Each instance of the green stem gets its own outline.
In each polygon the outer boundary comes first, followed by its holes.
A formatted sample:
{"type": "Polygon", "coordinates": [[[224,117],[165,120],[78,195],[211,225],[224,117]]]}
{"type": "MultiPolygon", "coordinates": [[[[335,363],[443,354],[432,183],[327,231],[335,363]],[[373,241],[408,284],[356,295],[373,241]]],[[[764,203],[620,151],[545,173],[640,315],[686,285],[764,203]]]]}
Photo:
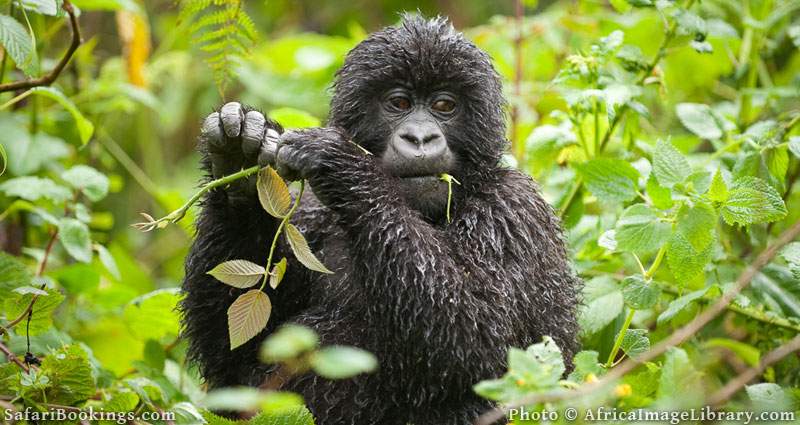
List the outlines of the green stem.
{"type": "Polygon", "coordinates": [[[33,93],[30,89],[18,95],[0,106],[0,111],[1,111],[24,99],[29,96],[33,93]]]}
{"type": "Polygon", "coordinates": [[[660,248],[657,254],[655,259],[647,271],[644,275],[645,280],[652,278],[652,277],[658,269],[665,255],[666,251],[666,245],[660,248]]]}
{"type": "Polygon", "coordinates": [[[617,336],[613,347],[605,366],[609,368],[614,364],[614,360],[618,353],[625,335],[632,322],[635,311],[636,310],[630,309],[625,321],[617,336]]]}
{"type": "Polygon", "coordinates": [[[270,276],[274,253],[277,245],[277,242],[284,228],[298,207],[304,192],[305,185],[305,181],[301,180],[299,193],[298,193],[292,206],[288,213],[284,216],[275,232],[271,245],[266,266],[266,272],[259,290],[263,291],[268,281],[269,276],[270,276]]]}

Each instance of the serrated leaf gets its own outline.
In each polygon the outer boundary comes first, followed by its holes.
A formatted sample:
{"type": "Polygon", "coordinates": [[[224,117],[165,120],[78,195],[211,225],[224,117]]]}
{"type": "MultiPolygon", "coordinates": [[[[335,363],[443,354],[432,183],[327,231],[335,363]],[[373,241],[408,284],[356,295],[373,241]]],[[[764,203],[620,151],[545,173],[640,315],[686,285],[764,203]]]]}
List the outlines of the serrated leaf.
{"type": "Polygon", "coordinates": [[[583,332],[589,335],[597,333],[617,317],[621,313],[624,306],[623,296],[617,284],[612,280],[606,276],[602,276],[589,280],[585,285],[583,291],[583,296],[584,302],[581,307],[578,321],[583,332]]]}
{"type": "Polygon", "coordinates": [[[646,352],[650,349],[650,342],[648,336],[648,331],[645,329],[627,329],[623,337],[620,347],[629,357],[635,358],[646,352]]]}
{"type": "Polygon", "coordinates": [[[308,269],[322,273],[333,274],[333,271],[329,270],[324,264],[322,264],[312,252],[307,242],[302,234],[295,226],[290,223],[287,223],[286,230],[286,236],[289,242],[291,248],[297,259],[308,269]]]}
{"type": "Polygon", "coordinates": [[[32,55],[32,49],[33,43],[29,34],[23,26],[11,16],[0,14],[0,43],[19,69],[28,70],[32,55]]]}
{"type": "Polygon", "coordinates": [[[736,224],[745,225],[777,221],[785,217],[787,213],[786,207],[780,194],[764,180],[754,177],[746,176],[738,179],[734,182],[729,198],[723,203],[721,211],[723,219],[730,225],[736,224]]]}
{"type": "Polygon", "coordinates": [[[800,280],[800,242],[794,242],[789,244],[782,250],[781,255],[788,264],[789,268],[793,275],[796,280],[800,280]]]}
{"type": "Polygon", "coordinates": [[[91,201],[96,202],[102,199],[107,195],[109,187],[109,181],[107,177],[95,169],[91,167],[83,165],[77,165],[62,173],[61,178],[75,189],[79,190],[91,201]]]}
{"type": "Polygon", "coordinates": [[[49,199],[53,201],[60,202],[70,199],[72,195],[69,190],[47,178],[43,178],[31,176],[13,178],[1,184],[0,185],[0,191],[4,192],[7,196],[18,197],[30,201],[36,201],[42,198],[49,199]]]}
{"type": "Polygon", "coordinates": [[[30,10],[37,13],[50,16],[57,16],[59,12],[59,6],[55,0],[21,0],[20,2],[25,9],[30,10]]]}
{"type": "Polygon", "coordinates": [[[769,411],[771,412],[791,410],[792,403],[792,399],[782,387],[774,383],[761,383],[759,384],[749,385],[745,387],[747,395],[753,403],[754,407],[760,411],[769,411]]]}
{"type": "Polygon", "coordinates": [[[33,276],[26,265],[17,258],[4,252],[0,252],[0,299],[8,299],[10,292],[17,288],[30,285],[33,280],[33,276]]]}
{"type": "Polygon", "coordinates": [[[772,147],[764,151],[763,154],[764,161],[769,172],[775,179],[781,182],[785,179],[789,164],[789,158],[788,149],[785,147],[772,147]]]}
{"type": "Polygon", "coordinates": [[[719,139],[723,134],[723,130],[717,121],[710,107],[704,104],[690,103],[679,103],[676,108],[676,112],[680,121],[686,128],[699,137],[705,139],[719,139]]]}
{"type": "Polygon", "coordinates": [[[218,280],[228,285],[238,288],[249,288],[256,284],[263,278],[266,271],[264,267],[246,260],[237,259],[223,262],[219,264],[211,270],[207,272],[218,280]]]}
{"type": "Polygon", "coordinates": [[[153,340],[160,340],[164,338],[175,338],[180,332],[180,318],[176,308],[181,298],[178,288],[166,288],[153,291],[133,299],[125,307],[123,313],[124,322],[133,336],[142,341],[153,340]]]}
{"type": "Polygon", "coordinates": [[[59,229],[58,238],[65,250],[74,258],[79,261],[89,263],[92,258],[92,249],[90,235],[88,227],[82,222],[78,220],[70,218],[62,218],[59,223],[59,229]]]}
{"type": "Polygon", "coordinates": [[[269,297],[263,292],[257,289],[253,289],[238,297],[229,308],[227,313],[230,345],[230,349],[232,350],[244,344],[261,332],[266,326],[271,313],[272,307],[269,297]]]}
{"type": "Polygon", "coordinates": [[[45,392],[47,402],[71,406],[89,399],[96,391],[92,367],[84,350],[79,345],[70,345],[52,353],[43,359],[41,367],[41,372],[50,378],[50,384],[45,392]]]}
{"type": "Polygon", "coordinates": [[[719,286],[713,285],[682,296],[670,302],[666,310],[665,310],[658,316],[657,321],[659,326],[671,320],[679,313],[689,306],[695,301],[701,299],[708,294],[720,294],[719,286]]]}
{"type": "Polygon", "coordinates": [[[661,247],[667,240],[671,231],[671,226],[667,223],[660,221],[657,215],[651,208],[644,204],[635,204],[625,210],[617,222],[615,229],[615,236],[617,243],[617,251],[630,252],[641,254],[651,252],[661,247]]]}
{"type": "Polygon", "coordinates": [[[672,193],[670,189],[660,185],[655,177],[655,173],[651,173],[646,184],[646,191],[655,207],[662,210],[667,210],[673,207],[672,193]]]}
{"type": "Polygon", "coordinates": [[[275,363],[293,359],[305,352],[315,349],[319,344],[319,339],[316,333],[312,330],[303,326],[293,324],[289,324],[281,327],[266,339],[261,348],[260,354],[261,360],[267,363],[275,363]]]}
{"type": "Polygon", "coordinates": [[[587,376],[591,374],[598,376],[602,375],[604,371],[603,365],[599,361],[599,353],[596,351],[580,351],[573,358],[574,369],[567,378],[571,381],[581,384],[585,382],[587,376]]]}
{"type": "Polygon", "coordinates": [[[628,201],[636,197],[637,182],[639,177],[639,172],[627,162],[618,159],[598,158],[586,162],[577,167],[579,173],[583,178],[588,189],[600,200],[621,201],[621,202],[628,201]]]}
{"type": "Polygon", "coordinates": [[[687,354],[682,348],[670,347],[665,355],[666,358],[662,367],[661,374],[659,381],[658,396],[666,398],[676,397],[682,394],[684,395],[689,391],[695,388],[698,382],[700,375],[695,370],[687,354]]]}
{"type": "Polygon", "coordinates": [[[713,246],[716,236],[715,230],[717,221],[717,216],[713,208],[703,204],[697,204],[693,207],[683,206],[678,214],[676,228],[668,244],[666,254],[669,267],[679,284],[685,284],[691,279],[703,272],[706,265],[711,259],[713,246]]]}
{"type": "Polygon", "coordinates": [[[718,169],[714,175],[711,184],[707,193],[709,200],[716,202],[725,202],[729,197],[729,192],[726,184],[719,169],[718,169]]]}
{"type": "Polygon", "coordinates": [[[85,145],[90,139],[94,131],[94,126],[89,120],[85,118],[72,101],[68,98],[60,91],[53,87],[36,87],[30,90],[34,94],[40,95],[51,99],[59,103],[66,110],[70,113],[74,120],[80,137],[81,142],[85,145]]]}
{"type": "Polygon", "coordinates": [[[662,140],[658,140],[656,146],[653,156],[653,172],[660,185],[671,189],[675,185],[684,182],[687,177],[691,174],[691,168],[685,157],[667,141],[662,140]]]}
{"type": "Polygon", "coordinates": [[[265,211],[274,217],[281,218],[285,216],[289,211],[291,207],[291,197],[287,186],[275,170],[268,166],[263,168],[259,171],[257,183],[258,196],[261,204],[265,211]]]}
{"type": "Polygon", "coordinates": [[[272,270],[270,274],[269,283],[270,287],[276,289],[281,282],[283,278],[286,271],[287,263],[286,258],[282,258],[279,262],[274,265],[272,270]]]}
{"type": "Polygon", "coordinates": [[[35,296],[36,298],[30,321],[30,326],[25,325],[29,330],[31,335],[38,335],[46,332],[53,327],[52,318],[55,309],[64,301],[64,297],[59,291],[51,290],[44,296],[34,293],[14,293],[6,299],[4,304],[5,312],[7,318],[16,318],[23,314],[35,296]]]}
{"type": "Polygon", "coordinates": [[[653,282],[645,281],[641,275],[627,276],[622,283],[623,287],[622,291],[625,302],[630,308],[637,310],[647,309],[653,307],[657,302],[661,293],[661,289],[653,282]]]}
{"type": "Polygon", "coordinates": [[[311,366],[315,373],[327,379],[345,379],[363,373],[373,372],[378,366],[377,360],[374,355],[368,352],[354,347],[342,346],[330,346],[317,351],[311,358],[311,366]]]}

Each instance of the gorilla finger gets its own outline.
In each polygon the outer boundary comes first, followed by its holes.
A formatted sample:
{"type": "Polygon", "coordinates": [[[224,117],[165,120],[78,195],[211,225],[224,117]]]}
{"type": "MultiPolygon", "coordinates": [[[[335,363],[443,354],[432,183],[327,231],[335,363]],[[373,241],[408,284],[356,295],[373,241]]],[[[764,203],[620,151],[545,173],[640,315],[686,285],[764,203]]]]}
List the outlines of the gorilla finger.
{"type": "Polygon", "coordinates": [[[266,121],[265,117],[259,111],[248,111],[245,116],[241,135],[242,141],[242,148],[246,157],[251,158],[259,153],[259,149],[263,141],[266,121]]]}
{"type": "Polygon", "coordinates": [[[278,144],[270,138],[266,138],[261,145],[259,151],[257,162],[261,167],[268,166],[274,166],[275,164],[278,144]]]}
{"type": "Polygon", "coordinates": [[[224,143],[222,130],[220,126],[220,117],[219,113],[215,112],[206,117],[201,127],[200,136],[201,140],[215,147],[221,147],[224,143]]]}
{"type": "Polygon", "coordinates": [[[240,104],[237,102],[229,102],[220,109],[220,115],[225,133],[229,138],[237,137],[240,135],[242,128],[242,124],[244,120],[245,116],[240,104]]]}
{"type": "Polygon", "coordinates": [[[238,168],[236,164],[227,156],[223,154],[217,153],[210,153],[212,169],[212,176],[215,178],[219,178],[229,174],[233,172],[238,168]]]}

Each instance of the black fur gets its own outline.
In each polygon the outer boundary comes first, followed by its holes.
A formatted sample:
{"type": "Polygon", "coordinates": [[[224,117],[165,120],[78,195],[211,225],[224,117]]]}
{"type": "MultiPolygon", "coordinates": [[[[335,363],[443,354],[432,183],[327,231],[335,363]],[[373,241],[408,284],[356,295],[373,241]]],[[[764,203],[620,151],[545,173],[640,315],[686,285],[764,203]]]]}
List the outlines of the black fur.
{"type": "MultiPolygon", "coordinates": [[[[310,374],[290,380],[283,389],[301,393],[320,424],[467,424],[491,405],[473,394],[472,384],[504,374],[507,347],[526,347],[548,334],[555,339],[569,362],[578,348],[576,314],[580,284],[571,271],[557,218],[528,175],[498,165],[505,146],[501,85],[488,57],[443,20],[407,17],[401,25],[376,32],[352,50],[337,77],[329,125],[343,130],[316,129],[300,132],[306,142],[295,144],[294,161],[309,166],[305,173],[314,194],[307,193],[293,221],[306,236],[319,258],[337,273],[327,276],[304,269],[283,243],[278,254],[289,258],[288,272],[278,290],[267,289],[274,308],[266,331],[233,353],[228,348],[226,310],[242,290],[229,288],[205,273],[222,261],[240,258],[263,264],[277,224],[251,196],[235,202],[224,189],[210,192],[197,223],[198,235],[186,263],[183,333],[190,343],[190,355],[211,387],[262,384],[272,367],[258,363],[257,352],[263,338],[283,323],[294,322],[314,328],[324,344],[354,345],[377,355],[380,371],[345,381],[328,381],[310,374]],[[452,223],[425,217],[409,207],[397,190],[396,180],[382,171],[377,160],[346,140],[345,134],[374,153],[381,151],[390,131],[375,114],[378,93],[400,82],[422,90],[444,85],[458,94],[467,111],[444,129],[460,164],[452,174],[462,183],[454,189],[452,223]]],[[[212,170],[209,150],[201,143],[206,170],[212,170]]]]}

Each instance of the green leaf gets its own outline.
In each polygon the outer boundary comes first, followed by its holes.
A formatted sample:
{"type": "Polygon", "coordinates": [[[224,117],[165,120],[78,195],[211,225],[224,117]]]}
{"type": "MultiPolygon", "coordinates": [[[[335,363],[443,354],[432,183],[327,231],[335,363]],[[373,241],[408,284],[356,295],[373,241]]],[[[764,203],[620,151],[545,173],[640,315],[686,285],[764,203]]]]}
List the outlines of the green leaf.
{"type": "Polygon", "coordinates": [[[674,18],[675,18],[678,25],[679,32],[682,34],[686,34],[694,36],[696,41],[699,38],[703,39],[707,33],[707,24],[705,20],[686,9],[678,8],[675,12],[674,18]]]}
{"type": "Polygon", "coordinates": [[[92,246],[88,227],[83,223],[78,220],[70,218],[62,218],[59,223],[59,232],[58,234],[59,240],[67,252],[74,258],[79,261],[89,263],[92,259],[92,246]]]}
{"type": "Polygon", "coordinates": [[[378,363],[374,355],[368,352],[354,347],[342,346],[330,346],[319,350],[311,357],[310,364],[315,373],[327,379],[345,379],[363,373],[373,372],[377,367],[378,363]]]}
{"type": "Polygon", "coordinates": [[[672,347],[665,354],[666,359],[662,368],[659,381],[658,396],[664,398],[678,397],[695,388],[698,383],[701,376],[694,368],[687,354],[683,349],[672,347]]]}
{"type": "Polygon", "coordinates": [[[683,206],[678,214],[676,229],[669,241],[666,253],[667,259],[670,269],[678,282],[685,285],[691,279],[703,272],[706,265],[711,259],[713,252],[713,245],[716,239],[716,230],[717,216],[713,208],[699,203],[693,207],[683,206]]]}
{"type": "Polygon", "coordinates": [[[675,316],[697,300],[698,300],[711,293],[718,294],[720,293],[719,286],[713,285],[708,287],[695,291],[675,299],[669,304],[668,308],[659,315],[657,321],[659,326],[672,320],[675,316]]]}
{"type": "MultiPolygon", "coordinates": [[[[0,43],[19,69],[26,70],[30,70],[30,63],[32,56],[32,50],[33,42],[29,34],[23,26],[16,20],[10,16],[0,14],[0,43]]],[[[26,74],[30,75],[27,71],[26,74]]]]}
{"type": "Polygon", "coordinates": [[[302,353],[313,350],[318,346],[319,342],[317,334],[311,329],[298,325],[290,324],[283,326],[267,338],[261,348],[260,355],[263,362],[270,363],[276,363],[296,358],[302,353]]]}
{"type": "Polygon", "coordinates": [[[91,201],[96,202],[102,199],[107,195],[109,187],[109,181],[107,177],[95,169],[91,167],[83,165],[76,165],[60,175],[70,186],[82,192],[91,201]]]}
{"type": "Polygon", "coordinates": [[[788,143],[788,149],[792,152],[795,157],[800,158],[800,136],[794,136],[789,138],[788,143]]]}
{"type": "Polygon", "coordinates": [[[752,367],[756,367],[760,361],[760,352],[756,347],[736,340],[725,338],[712,338],[705,342],[705,347],[719,347],[727,349],[734,353],[752,367]]]}
{"type": "Polygon", "coordinates": [[[308,269],[322,273],[333,274],[333,272],[320,262],[312,252],[308,244],[302,234],[294,225],[287,223],[286,230],[286,236],[289,242],[291,248],[297,259],[308,269]]]}
{"type": "Polygon", "coordinates": [[[125,306],[123,314],[124,322],[134,336],[143,341],[152,340],[159,341],[167,337],[172,338],[176,337],[180,331],[180,317],[177,311],[178,304],[181,298],[179,288],[166,288],[153,291],[132,300],[125,306]]]}
{"type": "Polygon", "coordinates": [[[287,263],[286,258],[282,258],[279,262],[274,265],[272,271],[270,272],[269,285],[274,289],[276,289],[283,279],[286,271],[287,263]]]}
{"type": "Polygon", "coordinates": [[[99,260],[109,273],[117,280],[121,280],[121,275],[119,269],[113,256],[110,252],[105,246],[98,244],[94,244],[93,248],[97,251],[99,260]]]}
{"type": "Polygon", "coordinates": [[[777,180],[781,182],[785,179],[789,164],[789,158],[788,149],[785,147],[772,147],[763,151],[764,161],[770,174],[777,180]]]}
{"type": "Polygon", "coordinates": [[[780,194],[764,180],[754,177],[746,176],[735,180],[729,198],[723,203],[721,211],[723,219],[729,224],[749,225],[755,223],[773,222],[783,219],[787,213],[786,207],[780,194]]]}
{"type": "Polygon", "coordinates": [[[650,349],[650,342],[648,336],[648,331],[645,329],[627,329],[623,337],[620,347],[629,357],[635,358],[646,352],[650,349]]]}
{"type": "Polygon", "coordinates": [[[33,276],[26,265],[17,258],[4,252],[0,251],[0,299],[8,299],[12,290],[16,288],[32,285],[33,280],[33,276]]]}
{"type": "Polygon", "coordinates": [[[680,121],[686,128],[699,137],[705,139],[718,139],[722,137],[724,133],[710,107],[704,104],[690,103],[679,103],[676,108],[676,112],[680,121]]]}
{"type": "Polygon", "coordinates": [[[584,302],[580,309],[579,322],[582,331],[589,335],[597,333],[612,321],[617,318],[622,311],[624,305],[623,296],[619,288],[613,280],[606,276],[602,276],[589,280],[585,285],[583,291],[583,296],[584,302]]]}
{"type": "Polygon", "coordinates": [[[69,190],[47,178],[28,176],[14,178],[0,184],[0,191],[2,191],[7,195],[13,197],[18,197],[30,201],[36,201],[41,198],[45,198],[57,202],[62,202],[70,199],[72,195],[69,190]]]}
{"type": "Polygon", "coordinates": [[[630,308],[637,310],[641,310],[650,308],[656,304],[661,294],[661,290],[655,283],[651,282],[645,281],[643,277],[639,275],[633,275],[625,278],[622,283],[623,287],[622,291],[625,302],[630,308]]]}
{"type": "Polygon", "coordinates": [[[627,0],[628,3],[635,7],[650,7],[654,5],[653,1],[651,0],[627,0]]]}
{"type": "Polygon", "coordinates": [[[225,284],[238,288],[248,288],[253,286],[261,280],[266,272],[264,267],[246,260],[237,259],[224,262],[219,264],[207,273],[225,284]]]}
{"type": "Polygon", "coordinates": [[[630,252],[641,254],[651,252],[661,247],[668,240],[671,230],[671,226],[667,223],[660,221],[657,215],[651,208],[644,204],[636,204],[627,208],[620,217],[616,225],[615,232],[615,236],[617,243],[617,250],[624,252],[630,252]]]}
{"type": "Polygon", "coordinates": [[[637,72],[641,70],[647,69],[648,63],[641,50],[638,46],[632,45],[623,45],[617,53],[616,57],[621,63],[624,68],[630,72],[637,72]]]}
{"type": "Polygon", "coordinates": [[[263,292],[257,289],[253,289],[238,297],[229,308],[227,312],[230,344],[231,351],[244,344],[261,332],[266,327],[272,308],[269,297],[263,292]]]}
{"type": "Polygon", "coordinates": [[[56,0],[21,0],[20,2],[25,9],[30,10],[37,13],[50,16],[57,16],[59,12],[58,6],[56,0]]]}
{"type": "Polygon", "coordinates": [[[646,191],[655,207],[662,210],[667,210],[673,207],[672,193],[670,189],[660,185],[655,177],[655,173],[651,173],[646,184],[646,191]]]}
{"type": "Polygon", "coordinates": [[[656,146],[653,156],[653,172],[661,186],[671,188],[675,185],[685,181],[692,171],[688,162],[682,154],[667,141],[662,140],[658,140],[656,146]]]}
{"type": "Polygon", "coordinates": [[[205,408],[217,411],[221,410],[238,411],[254,411],[259,410],[260,406],[264,399],[265,393],[251,387],[228,387],[213,390],[208,393],[201,403],[205,408]]]}
{"type": "Polygon", "coordinates": [[[46,97],[56,101],[64,107],[72,116],[76,124],[81,141],[85,145],[90,139],[94,131],[94,126],[89,120],[84,117],[71,100],[70,100],[59,90],[53,87],[36,87],[30,90],[32,93],[46,97]]]}
{"type": "Polygon", "coordinates": [[[595,351],[580,351],[573,358],[574,369],[568,378],[571,381],[578,383],[584,383],[588,375],[593,374],[591,375],[599,376],[603,374],[605,370],[599,360],[599,353],[595,351]]]}
{"type": "Polygon", "coordinates": [[[709,200],[716,202],[724,202],[728,200],[729,196],[729,192],[726,184],[719,169],[718,169],[714,175],[709,189],[707,193],[709,200]]]}
{"type": "Polygon", "coordinates": [[[287,129],[299,128],[318,127],[321,125],[320,119],[304,111],[289,107],[282,107],[271,110],[268,114],[269,118],[281,124],[281,126],[287,129]]]}
{"type": "MultiPolygon", "coordinates": [[[[800,280],[800,242],[794,242],[789,244],[782,250],[781,255],[788,264],[788,266],[793,275],[795,279],[800,280]]],[[[2,269],[2,266],[0,267],[0,276],[4,275],[1,273],[2,269]]]]}
{"type": "Polygon", "coordinates": [[[36,296],[35,301],[31,316],[30,324],[28,328],[31,335],[38,335],[47,332],[52,326],[52,316],[57,307],[63,302],[64,297],[60,292],[53,290],[49,290],[46,296],[42,296],[37,293],[26,291],[16,292],[11,296],[6,299],[4,304],[6,316],[10,320],[23,315],[36,296]]]}
{"type": "Polygon", "coordinates": [[[289,211],[291,207],[291,198],[290,193],[286,184],[280,177],[275,170],[268,166],[261,169],[258,174],[257,185],[258,197],[263,208],[272,216],[278,218],[283,218],[289,211]]]}
{"type": "Polygon", "coordinates": [[[52,403],[71,406],[88,399],[94,395],[96,391],[92,368],[85,351],[79,345],[70,345],[56,351],[42,359],[41,372],[50,378],[51,383],[45,392],[47,402],[52,403]]]}
{"type": "Polygon", "coordinates": [[[598,158],[586,162],[577,167],[579,173],[583,178],[587,187],[598,199],[623,202],[628,201],[636,197],[637,182],[639,177],[639,172],[634,168],[628,162],[616,159],[598,158]]]}
{"type": "Polygon", "coordinates": [[[774,383],[762,383],[751,385],[745,387],[747,395],[753,403],[754,407],[759,411],[767,411],[771,412],[788,411],[792,409],[792,399],[786,391],[778,385],[774,383]]]}

